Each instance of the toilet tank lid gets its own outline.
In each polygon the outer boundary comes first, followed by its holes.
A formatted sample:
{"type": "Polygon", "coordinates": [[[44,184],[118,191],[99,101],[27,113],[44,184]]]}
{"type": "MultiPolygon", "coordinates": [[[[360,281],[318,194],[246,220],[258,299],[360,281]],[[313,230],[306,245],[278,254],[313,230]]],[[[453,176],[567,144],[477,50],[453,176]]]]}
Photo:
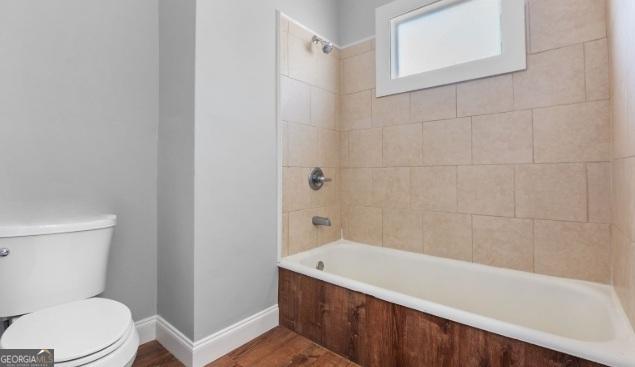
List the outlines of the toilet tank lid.
{"type": "Polygon", "coordinates": [[[47,217],[24,217],[24,219],[17,219],[13,218],[6,220],[0,218],[0,238],[18,237],[65,233],[94,230],[116,226],[117,215],[107,214],[102,215],[94,215],[47,217]]]}

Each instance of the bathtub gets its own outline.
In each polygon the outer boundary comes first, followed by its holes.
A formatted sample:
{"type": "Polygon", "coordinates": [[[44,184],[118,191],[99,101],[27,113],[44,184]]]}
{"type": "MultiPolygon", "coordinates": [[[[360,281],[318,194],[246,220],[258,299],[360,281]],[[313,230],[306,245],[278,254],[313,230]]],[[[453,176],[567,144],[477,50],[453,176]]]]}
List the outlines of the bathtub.
{"type": "Polygon", "coordinates": [[[606,285],[504,269],[355,243],[343,240],[281,259],[279,267],[421,312],[587,360],[611,366],[635,366],[635,335],[612,288],[606,285]],[[315,269],[320,260],[324,266],[323,270],[315,269]]]}

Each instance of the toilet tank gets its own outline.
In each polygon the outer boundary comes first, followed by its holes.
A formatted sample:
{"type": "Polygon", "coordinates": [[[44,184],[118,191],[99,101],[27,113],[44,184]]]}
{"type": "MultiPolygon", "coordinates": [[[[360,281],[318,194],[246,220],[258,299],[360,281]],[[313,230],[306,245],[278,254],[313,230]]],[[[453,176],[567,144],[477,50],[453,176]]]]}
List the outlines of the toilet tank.
{"type": "Polygon", "coordinates": [[[51,306],[92,297],[103,292],[105,285],[109,250],[116,219],[115,215],[98,215],[24,222],[0,222],[0,317],[9,317],[33,312],[51,306]]]}

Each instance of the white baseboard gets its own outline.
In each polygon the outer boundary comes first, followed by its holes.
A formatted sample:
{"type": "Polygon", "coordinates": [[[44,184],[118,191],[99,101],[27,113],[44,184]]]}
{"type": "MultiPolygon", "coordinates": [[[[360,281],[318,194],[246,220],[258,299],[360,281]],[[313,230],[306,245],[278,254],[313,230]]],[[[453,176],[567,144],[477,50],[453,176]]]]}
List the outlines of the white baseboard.
{"type": "Polygon", "coordinates": [[[201,367],[221,357],[229,352],[259,336],[275,327],[279,325],[279,314],[278,305],[274,305],[213,334],[194,343],[193,354],[193,367],[201,367]]]}
{"type": "Polygon", "coordinates": [[[187,367],[192,367],[194,343],[176,328],[160,316],[157,317],[156,340],[166,349],[187,367]]]}
{"type": "Polygon", "coordinates": [[[135,322],[136,327],[139,335],[139,340],[140,338],[139,344],[143,344],[156,339],[156,332],[157,316],[155,315],[135,322]]]}
{"type": "Polygon", "coordinates": [[[179,360],[188,367],[201,367],[213,361],[266,332],[279,325],[278,306],[274,305],[194,343],[176,328],[160,316],[153,316],[136,322],[141,344],[155,339],[179,360]]]}

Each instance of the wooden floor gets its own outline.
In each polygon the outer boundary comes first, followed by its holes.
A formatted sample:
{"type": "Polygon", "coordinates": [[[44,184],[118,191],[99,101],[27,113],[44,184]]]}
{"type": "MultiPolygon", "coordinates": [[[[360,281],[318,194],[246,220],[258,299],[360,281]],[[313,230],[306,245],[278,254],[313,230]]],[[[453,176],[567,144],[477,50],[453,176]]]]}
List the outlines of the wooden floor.
{"type": "MultiPolygon", "coordinates": [[[[302,366],[325,367],[353,367],[357,365],[314,343],[308,339],[297,334],[283,327],[277,327],[231,352],[225,356],[211,363],[206,367],[298,367],[302,366]]],[[[153,341],[140,346],[133,367],[177,367],[184,366],[157,342],[153,341]]]]}

